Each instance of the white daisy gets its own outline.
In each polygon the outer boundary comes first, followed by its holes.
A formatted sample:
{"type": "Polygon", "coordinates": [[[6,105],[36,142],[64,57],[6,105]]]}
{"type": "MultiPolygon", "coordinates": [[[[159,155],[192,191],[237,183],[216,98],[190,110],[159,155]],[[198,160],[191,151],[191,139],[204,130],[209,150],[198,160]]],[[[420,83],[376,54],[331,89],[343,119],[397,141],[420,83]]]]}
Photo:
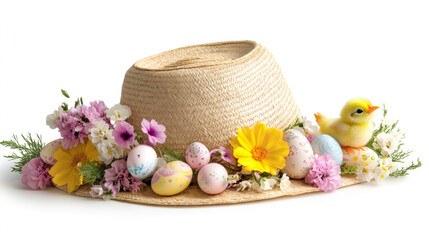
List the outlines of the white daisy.
{"type": "Polygon", "coordinates": [[[246,189],[250,190],[252,189],[252,185],[251,181],[241,181],[241,182],[233,186],[236,187],[237,187],[237,191],[244,191],[246,189]]]}
{"type": "Polygon", "coordinates": [[[122,120],[124,121],[129,117],[131,116],[131,109],[127,106],[119,104],[117,104],[105,111],[106,116],[111,120],[116,123],[122,120]]]}

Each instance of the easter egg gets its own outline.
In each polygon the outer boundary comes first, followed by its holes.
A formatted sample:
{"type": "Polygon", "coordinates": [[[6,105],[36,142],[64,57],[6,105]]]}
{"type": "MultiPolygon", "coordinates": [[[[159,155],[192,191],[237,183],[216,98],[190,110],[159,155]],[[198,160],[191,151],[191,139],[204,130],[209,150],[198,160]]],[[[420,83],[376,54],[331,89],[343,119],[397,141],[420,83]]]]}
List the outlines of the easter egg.
{"type": "Polygon", "coordinates": [[[343,150],[344,161],[346,165],[346,167],[352,167],[366,165],[377,165],[378,163],[378,155],[372,150],[366,147],[361,148],[363,149],[353,149],[353,153],[350,152],[350,153],[345,150],[343,150]]]}
{"type": "Polygon", "coordinates": [[[224,191],[227,187],[227,180],[228,174],[225,168],[221,165],[217,163],[209,163],[201,168],[198,174],[198,179],[197,177],[198,184],[201,190],[208,194],[218,194],[224,191]]]}
{"type": "Polygon", "coordinates": [[[305,177],[308,173],[313,163],[314,159],[313,155],[313,151],[310,144],[305,136],[294,128],[285,132],[283,136],[283,140],[287,142],[289,146],[289,155],[285,159],[285,166],[282,170],[282,172],[287,174],[291,178],[297,179],[301,179],[305,177]]]}
{"type": "Polygon", "coordinates": [[[210,159],[210,153],[206,146],[201,143],[197,142],[195,142],[190,145],[186,151],[185,155],[186,157],[186,161],[192,169],[198,170],[209,163],[210,159]]]}
{"type": "Polygon", "coordinates": [[[54,159],[54,155],[57,150],[61,147],[62,143],[62,139],[58,139],[49,143],[41,149],[40,156],[44,162],[48,164],[52,165],[57,161],[54,159]]]}
{"type": "Polygon", "coordinates": [[[152,147],[145,145],[138,145],[131,150],[128,154],[127,162],[127,166],[128,170],[133,177],[143,180],[151,176],[155,172],[158,160],[157,155],[155,151],[152,147]]]}
{"type": "Polygon", "coordinates": [[[156,171],[152,178],[151,183],[151,187],[154,192],[159,195],[164,196],[169,196],[177,194],[181,192],[187,188],[191,182],[193,173],[191,167],[185,163],[181,161],[174,161],[166,164],[156,171]]]}
{"type": "Polygon", "coordinates": [[[343,154],[341,146],[338,143],[334,138],[330,136],[325,134],[321,134],[315,138],[311,144],[314,154],[321,155],[328,155],[341,166],[343,159],[343,154]]]}

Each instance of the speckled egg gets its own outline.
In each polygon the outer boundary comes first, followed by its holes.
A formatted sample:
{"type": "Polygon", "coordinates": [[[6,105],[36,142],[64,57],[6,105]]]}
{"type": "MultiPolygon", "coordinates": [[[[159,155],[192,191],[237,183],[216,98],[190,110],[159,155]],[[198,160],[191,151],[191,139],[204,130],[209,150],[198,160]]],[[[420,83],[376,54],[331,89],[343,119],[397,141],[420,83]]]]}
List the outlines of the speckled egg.
{"type": "Polygon", "coordinates": [[[325,134],[321,134],[315,138],[311,144],[314,154],[320,155],[320,156],[324,155],[328,155],[341,166],[343,159],[343,154],[341,146],[338,143],[334,138],[330,136],[325,134]]]}
{"type": "Polygon", "coordinates": [[[201,190],[208,194],[218,194],[224,191],[227,187],[227,180],[228,174],[225,168],[221,165],[217,163],[209,163],[200,169],[197,180],[199,186],[201,190]]]}
{"type": "Polygon", "coordinates": [[[308,173],[313,163],[314,159],[313,155],[313,151],[310,144],[305,136],[294,128],[285,132],[283,136],[283,140],[287,142],[289,146],[289,155],[285,159],[285,166],[282,170],[282,172],[287,174],[291,178],[297,179],[301,179],[305,177],[308,173]]]}
{"type": "Polygon", "coordinates": [[[192,169],[198,170],[209,163],[210,159],[210,153],[206,146],[204,144],[197,142],[193,142],[188,148],[185,153],[186,161],[192,169]]]}
{"type": "Polygon", "coordinates": [[[127,166],[128,170],[133,177],[143,180],[151,176],[155,172],[158,160],[157,155],[155,151],[152,147],[145,145],[140,145],[135,147],[129,152],[127,160],[127,166]]]}
{"type": "Polygon", "coordinates": [[[377,164],[379,159],[377,153],[376,153],[372,150],[366,147],[361,148],[363,149],[353,149],[353,153],[349,153],[345,150],[343,150],[344,161],[346,165],[346,167],[353,167],[366,164],[367,165],[377,164]]]}
{"type": "Polygon", "coordinates": [[[40,156],[45,163],[52,165],[56,162],[56,159],[54,159],[54,155],[57,150],[61,147],[62,143],[62,139],[58,139],[49,143],[41,149],[40,156]]]}
{"type": "Polygon", "coordinates": [[[156,171],[152,178],[151,183],[151,187],[154,192],[159,195],[164,196],[169,196],[177,194],[185,190],[189,185],[192,179],[193,173],[191,167],[187,164],[181,161],[174,161],[166,164],[156,171]]]}

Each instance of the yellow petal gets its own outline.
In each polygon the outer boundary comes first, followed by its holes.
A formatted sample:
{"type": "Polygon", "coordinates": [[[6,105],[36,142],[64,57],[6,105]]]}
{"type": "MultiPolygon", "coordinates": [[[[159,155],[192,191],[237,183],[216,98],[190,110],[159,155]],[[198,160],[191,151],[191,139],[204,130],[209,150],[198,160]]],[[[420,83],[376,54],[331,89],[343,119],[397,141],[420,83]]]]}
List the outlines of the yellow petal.
{"type": "Polygon", "coordinates": [[[242,147],[237,147],[239,148],[235,148],[233,154],[235,158],[249,157],[253,157],[252,156],[251,152],[250,152],[242,147]]]}
{"type": "Polygon", "coordinates": [[[55,152],[54,157],[57,161],[64,162],[64,161],[71,162],[72,162],[73,158],[73,156],[67,151],[62,148],[64,147],[61,147],[55,152]]]}
{"type": "Polygon", "coordinates": [[[253,148],[253,146],[250,141],[250,138],[247,138],[243,131],[240,129],[239,128],[237,138],[239,142],[242,147],[249,151],[253,148]]]}
{"type": "Polygon", "coordinates": [[[262,146],[263,141],[265,137],[267,128],[265,124],[259,122],[253,127],[252,132],[252,141],[254,142],[255,146],[262,146]]]}
{"type": "Polygon", "coordinates": [[[233,138],[231,142],[231,144],[234,149],[241,146],[240,145],[240,144],[238,140],[238,137],[237,136],[233,138]]]}
{"type": "Polygon", "coordinates": [[[271,154],[268,154],[265,160],[271,167],[275,167],[276,168],[281,169],[285,167],[285,160],[283,156],[271,154]]]}
{"type": "Polygon", "coordinates": [[[99,153],[95,146],[90,142],[89,141],[86,145],[85,155],[86,155],[88,159],[86,160],[99,160],[99,153]]]}
{"type": "Polygon", "coordinates": [[[63,170],[55,175],[52,180],[56,185],[62,186],[68,183],[69,176],[71,173],[71,171],[67,170],[63,170]]]}

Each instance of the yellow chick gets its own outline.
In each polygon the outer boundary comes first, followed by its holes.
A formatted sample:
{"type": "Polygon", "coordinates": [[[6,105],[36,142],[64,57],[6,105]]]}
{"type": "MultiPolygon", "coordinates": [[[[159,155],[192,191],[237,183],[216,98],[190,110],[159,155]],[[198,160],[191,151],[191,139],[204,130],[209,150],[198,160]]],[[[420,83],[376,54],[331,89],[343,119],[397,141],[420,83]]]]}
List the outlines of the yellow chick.
{"type": "Polygon", "coordinates": [[[373,125],[371,121],[373,116],[373,112],[379,108],[378,106],[373,106],[369,100],[362,98],[353,98],[346,103],[341,112],[340,118],[332,119],[326,117],[320,113],[314,114],[317,123],[320,127],[320,133],[332,136],[347,152],[353,152],[353,148],[359,149],[367,144],[372,136],[373,130],[373,125]]]}

